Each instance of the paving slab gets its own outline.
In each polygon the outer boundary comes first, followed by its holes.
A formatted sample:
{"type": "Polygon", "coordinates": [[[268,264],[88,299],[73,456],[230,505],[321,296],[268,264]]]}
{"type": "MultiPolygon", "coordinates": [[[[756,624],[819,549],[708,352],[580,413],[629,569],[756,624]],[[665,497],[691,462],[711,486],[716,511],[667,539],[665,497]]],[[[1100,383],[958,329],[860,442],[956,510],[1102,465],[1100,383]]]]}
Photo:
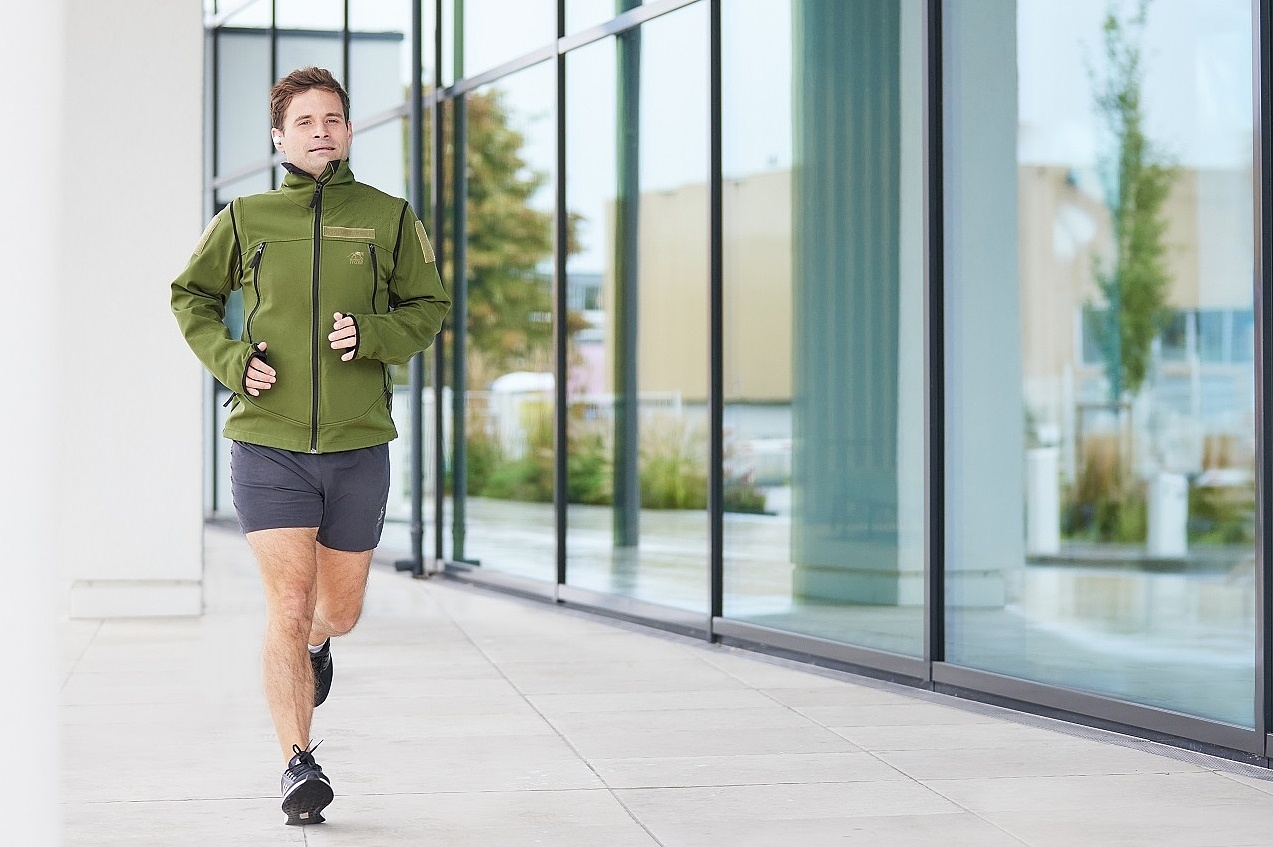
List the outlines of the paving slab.
{"type": "Polygon", "coordinates": [[[330,699],[314,716],[318,756],[337,788],[326,825],[284,827],[277,792],[282,765],[260,685],[259,644],[265,614],[251,553],[237,531],[213,524],[206,531],[205,614],[197,618],[64,622],[59,652],[63,845],[349,845],[434,844],[452,847],[637,847],[881,845],[903,847],[976,843],[980,847],[1251,847],[1268,844],[1273,827],[1273,781],[1262,771],[1204,757],[1159,755],[1165,748],[1117,736],[1080,737],[1047,721],[888,683],[840,674],[485,590],[443,578],[412,580],[379,557],[370,577],[365,614],[357,630],[333,644],[337,674],[330,699]]]}

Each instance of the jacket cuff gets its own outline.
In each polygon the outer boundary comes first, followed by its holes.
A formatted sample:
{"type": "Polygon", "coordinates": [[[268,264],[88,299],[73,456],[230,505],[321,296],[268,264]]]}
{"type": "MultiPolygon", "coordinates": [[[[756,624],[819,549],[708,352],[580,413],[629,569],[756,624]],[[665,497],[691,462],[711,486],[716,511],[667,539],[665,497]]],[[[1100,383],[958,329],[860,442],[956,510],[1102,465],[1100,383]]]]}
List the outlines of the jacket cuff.
{"type": "Polygon", "coordinates": [[[346,314],[345,316],[350,318],[353,322],[355,330],[355,344],[352,349],[353,355],[350,360],[357,359],[362,337],[357,317],[351,314],[346,314]]]}

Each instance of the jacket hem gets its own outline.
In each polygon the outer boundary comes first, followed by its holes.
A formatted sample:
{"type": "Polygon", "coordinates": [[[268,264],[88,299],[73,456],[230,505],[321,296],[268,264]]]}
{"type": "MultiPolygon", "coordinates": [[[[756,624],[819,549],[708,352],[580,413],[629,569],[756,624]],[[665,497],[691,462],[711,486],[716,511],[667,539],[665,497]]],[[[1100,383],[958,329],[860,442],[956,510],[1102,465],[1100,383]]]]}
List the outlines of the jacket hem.
{"type": "MultiPolygon", "coordinates": [[[[310,453],[310,441],[308,433],[296,439],[281,437],[275,433],[267,433],[253,432],[227,426],[223,428],[222,435],[231,440],[300,453],[310,453]]],[[[348,451],[381,445],[393,440],[397,437],[396,431],[381,431],[360,436],[355,438],[341,439],[332,442],[324,441],[321,435],[319,440],[323,447],[316,452],[321,454],[348,451]]]]}

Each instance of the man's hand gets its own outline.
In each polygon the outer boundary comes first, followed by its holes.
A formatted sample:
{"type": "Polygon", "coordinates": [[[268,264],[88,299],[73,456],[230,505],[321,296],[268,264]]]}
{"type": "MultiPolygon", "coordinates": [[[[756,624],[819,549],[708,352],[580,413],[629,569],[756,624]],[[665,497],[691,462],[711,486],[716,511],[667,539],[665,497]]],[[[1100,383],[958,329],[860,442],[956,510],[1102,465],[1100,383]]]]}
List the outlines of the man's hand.
{"type": "Polygon", "coordinates": [[[356,345],[358,344],[356,323],[352,317],[336,312],[334,316],[333,330],[328,337],[331,348],[335,350],[348,349],[349,351],[341,356],[341,361],[348,361],[354,358],[356,345]]]}
{"type": "MultiPolygon", "coordinates": [[[[244,383],[248,394],[259,397],[260,392],[269,389],[276,380],[276,371],[260,357],[253,356],[249,361],[245,375],[244,383]]],[[[257,350],[264,354],[267,346],[266,342],[261,342],[256,345],[257,350]]]]}

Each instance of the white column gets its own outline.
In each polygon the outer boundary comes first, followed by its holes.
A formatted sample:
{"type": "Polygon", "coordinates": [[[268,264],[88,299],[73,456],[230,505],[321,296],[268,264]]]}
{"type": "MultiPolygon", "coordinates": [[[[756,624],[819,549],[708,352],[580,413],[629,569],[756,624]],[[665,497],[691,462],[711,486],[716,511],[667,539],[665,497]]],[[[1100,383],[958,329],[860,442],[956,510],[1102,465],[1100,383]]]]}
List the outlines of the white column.
{"type": "MultiPolygon", "coordinates": [[[[169,283],[183,267],[202,229],[203,69],[202,4],[196,0],[136,0],[126,4],[67,0],[65,66],[67,85],[61,129],[66,139],[64,208],[56,228],[64,267],[63,308],[58,311],[62,358],[54,382],[60,393],[55,456],[56,551],[70,572],[69,611],[75,617],[93,617],[200,614],[202,604],[202,447],[200,367],[184,344],[169,309],[169,283]]],[[[11,76],[24,84],[33,74],[11,76]]]]}
{"type": "Polygon", "coordinates": [[[59,164],[64,153],[57,119],[63,88],[62,2],[25,3],[17,23],[9,6],[0,17],[0,77],[8,81],[5,106],[10,126],[5,138],[6,198],[0,205],[0,255],[6,256],[5,363],[0,368],[0,394],[5,412],[0,435],[0,535],[3,539],[4,587],[0,594],[0,620],[4,621],[8,644],[0,652],[0,675],[5,693],[0,697],[0,825],[5,843],[32,845],[58,844],[56,697],[57,687],[55,537],[51,506],[52,479],[50,461],[60,447],[55,433],[57,384],[63,378],[59,316],[65,310],[60,289],[60,223],[59,164]]]}

